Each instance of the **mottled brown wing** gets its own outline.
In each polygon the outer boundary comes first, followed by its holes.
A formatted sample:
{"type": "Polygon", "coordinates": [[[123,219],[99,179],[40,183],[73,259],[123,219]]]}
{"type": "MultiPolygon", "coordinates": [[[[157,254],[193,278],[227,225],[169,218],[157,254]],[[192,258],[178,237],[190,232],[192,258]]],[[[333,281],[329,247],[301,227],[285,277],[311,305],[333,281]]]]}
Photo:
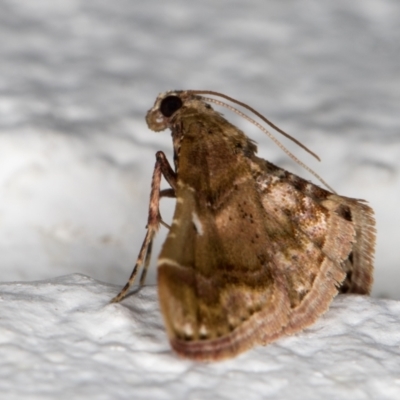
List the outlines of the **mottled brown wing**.
{"type": "Polygon", "coordinates": [[[216,213],[215,218],[202,214],[196,202],[196,193],[189,187],[182,187],[178,192],[178,198],[184,198],[183,202],[178,201],[173,224],[160,255],[158,266],[158,284],[160,305],[172,347],[182,356],[200,360],[214,360],[233,356],[259,343],[260,332],[266,332],[270,335],[278,335],[287,323],[289,314],[287,298],[283,284],[272,266],[272,262],[265,250],[266,235],[262,231],[262,221],[259,207],[232,194],[224,209],[216,213]],[[239,212],[251,214],[252,220],[238,217],[239,212]],[[237,210],[237,200],[242,206],[242,210],[237,210]],[[233,224],[229,217],[236,220],[233,224]]]}
{"type": "MultiPolygon", "coordinates": [[[[177,203],[172,225],[159,257],[158,280],[160,304],[172,347],[182,356],[200,360],[214,360],[233,356],[257,344],[270,342],[285,333],[293,333],[314,322],[327,308],[345,276],[341,263],[349,256],[357,234],[352,223],[316,205],[315,227],[303,222],[304,232],[296,226],[301,217],[294,219],[283,203],[270,210],[266,206],[269,197],[262,193],[262,183],[256,181],[257,175],[253,170],[257,162],[249,163],[249,158],[254,157],[246,146],[248,139],[236,128],[216,114],[211,119],[186,109],[176,119],[173,135],[183,137],[179,145],[177,203]]],[[[298,208],[303,206],[304,198],[299,197],[298,208]]]]}
{"type": "Polygon", "coordinates": [[[320,230],[321,226],[318,214],[324,215],[324,224],[330,224],[329,220],[340,218],[338,223],[340,227],[346,221],[350,222],[353,226],[355,234],[351,249],[346,258],[342,261],[341,266],[346,273],[346,277],[339,290],[342,293],[370,294],[373,281],[373,260],[375,245],[375,222],[373,210],[362,200],[339,196],[321,188],[264,160],[253,157],[252,167],[253,173],[263,200],[263,204],[267,214],[275,213],[283,218],[289,218],[309,239],[314,241],[321,246],[330,246],[333,236],[325,235],[325,231],[320,230]],[[316,237],[316,232],[322,233],[322,237],[316,237]]]}

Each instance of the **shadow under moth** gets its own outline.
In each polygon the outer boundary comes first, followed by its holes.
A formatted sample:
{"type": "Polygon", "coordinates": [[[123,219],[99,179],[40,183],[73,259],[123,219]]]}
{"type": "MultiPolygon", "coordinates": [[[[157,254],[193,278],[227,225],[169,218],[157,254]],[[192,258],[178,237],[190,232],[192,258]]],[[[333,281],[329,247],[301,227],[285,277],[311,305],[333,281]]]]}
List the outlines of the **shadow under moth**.
{"type": "Polygon", "coordinates": [[[112,302],[118,302],[124,298],[135,279],[139,268],[143,267],[140,284],[144,283],[150,260],[153,239],[161,224],[166,225],[169,231],[158,259],[158,289],[160,306],[171,346],[181,356],[200,361],[213,361],[232,357],[258,344],[264,345],[284,335],[294,334],[313,323],[327,310],[337,292],[368,294],[372,287],[375,238],[373,210],[361,200],[340,196],[331,191],[323,189],[256,156],[257,148],[254,142],[212,108],[210,103],[232,107],[221,101],[202,96],[206,94],[222,97],[248,109],[281,133],[286,134],[250,107],[225,95],[209,91],[172,91],[160,94],[145,118],[152,131],[171,130],[174,152],[174,169],[163,152],[157,152],[151,187],[147,233],[129,281],[112,302]],[[160,197],[176,197],[176,207],[171,227],[163,222],[159,210],[160,197]],[[171,188],[161,190],[160,185],[163,176],[171,188]]]}

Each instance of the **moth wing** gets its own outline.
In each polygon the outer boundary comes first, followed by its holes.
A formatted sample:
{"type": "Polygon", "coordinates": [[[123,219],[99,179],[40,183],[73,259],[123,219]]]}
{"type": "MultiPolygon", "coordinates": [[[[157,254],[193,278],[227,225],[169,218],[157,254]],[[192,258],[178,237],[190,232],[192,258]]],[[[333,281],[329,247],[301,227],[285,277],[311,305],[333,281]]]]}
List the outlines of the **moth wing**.
{"type": "MultiPolygon", "coordinates": [[[[373,256],[375,237],[373,210],[361,201],[335,195],[318,187],[263,160],[258,159],[257,165],[253,166],[264,209],[269,218],[274,218],[283,226],[290,226],[298,243],[304,243],[305,252],[292,256],[293,261],[285,273],[292,309],[290,321],[285,330],[287,334],[293,333],[312,323],[316,317],[324,312],[337,292],[369,293],[372,284],[373,256]],[[319,251],[319,260],[308,256],[310,252],[319,251]]],[[[285,262],[291,256],[285,256],[281,264],[285,262]]],[[[276,255],[282,257],[281,253],[277,251],[276,255]]],[[[264,340],[269,341],[268,336],[264,340]]]]}
{"type": "Polygon", "coordinates": [[[342,293],[370,294],[373,281],[373,267],[376,235],[374,213],[372,209],[362,200],[336,195],[313,184],[266,161],[255,157],[256,161],[254,170],[258,171],[256,181],[263,200],[263,204],[266,212],[271,213],[276,212],[281,214],[281,218],[289,217],[303,233],[320,246],[324,245],[328,252],[335,251],[334,242],[326,235],[328,231],[324,227],[332,219],[335,224],[346,225],[346,221],[351,223],[356,234],[352,242],[352,246],[346,258],[341,261],[342,268],[346,273],[346,277],[339,290],[342,293]]]}
{"type": "Polygon", "coordinates": [[[268,237],[264,229],[263,211],[261,205],[242,198],[242,190],[248,189],[248,195],[252,190],[256,196],[254,183],[251,178],[249,182],[241,182],[237,190],[231,193],[220,210],[205,213],[191,188],[184,187],[177,191],[177,204],[173,223],[160,255],[158,266],[158,284],[160,304],[170,341],[173,348],[182,356],[200,360],[213,360],[235,356],[260,342],[260,333],[278,337],[288,322],[289,314],[289,304],[284,285],[265,248],[268,237]]]}
{"type": "MultiPolygon", "coordinates": [[[[351,250],[355,232],[352,224],[321,209],[311,211],[319,218],[319,233],[310,231],[308,235],[298,228],[281,203],[282,211],[272,210],[268,213],[263,203],[258,202],[259,197],[253,179],[245,180],[232,184],[235,189],[224,202],[224,206],[212,213],[204,213],[191,188],[183,188],[178,193],[185,201],[178,201],[173,224],[160,256],[158,275],[160,302],[172,347],[180,354],[186,357],[203,360],[224,358],[233,356],[259,343],[268,343],[282,335],[294,333],[313,323],[328,307],[345,277],[341,264],[351,250]],[[327,239],[326,244],[318,241],[318,235],[327,239]],[[249,196],[244,200],[243,193],[249,196]]],[[[301,205],[303,198],[297,205],[301,205]]]]}

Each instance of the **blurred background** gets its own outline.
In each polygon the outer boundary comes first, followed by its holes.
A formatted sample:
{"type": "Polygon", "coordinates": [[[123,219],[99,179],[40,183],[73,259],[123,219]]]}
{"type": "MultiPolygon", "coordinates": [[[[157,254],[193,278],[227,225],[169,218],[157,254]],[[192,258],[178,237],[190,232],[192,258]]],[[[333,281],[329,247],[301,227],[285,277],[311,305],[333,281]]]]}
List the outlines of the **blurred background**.
{"type": "MultiPolygon", "coordinates": [[[[103,281],[123,285],[130,274],[145,233],[151,177],[157,150],[163,150],[171,159],[172,147],[169,132],[153,133],[147,127],[143,118],[159,93],[171,89],[206,89],[220,91],[249,104],[320,155],[322,163],[315,162],[299,148],[287,145],[296,155],[319,173],[339,194],[368,200],[376,213],[378,234],[374,296],[400,299],[400,210],[400,130],[400,3],[390,0],[364,0],[325,2],[314,0],[296,1],[292,0],[202,1],[195,2],[155,0],[143,2],[129,0],[97,1],[71,0],[0,0],[0,234],[0,281],[37,280],[78,272],[103,281]]],[[[258,143],[260,156],[308,179],[312,179],[256,128],[222,110],[224,114],[258,143]]],[[[155,260],[166,231],[163,227],[157,241],[148,283],[155,284],[155,260]]],[[[165,220],[169,221],[174,205],[174,200],[163,200],[162,211],[165,220]]]]}

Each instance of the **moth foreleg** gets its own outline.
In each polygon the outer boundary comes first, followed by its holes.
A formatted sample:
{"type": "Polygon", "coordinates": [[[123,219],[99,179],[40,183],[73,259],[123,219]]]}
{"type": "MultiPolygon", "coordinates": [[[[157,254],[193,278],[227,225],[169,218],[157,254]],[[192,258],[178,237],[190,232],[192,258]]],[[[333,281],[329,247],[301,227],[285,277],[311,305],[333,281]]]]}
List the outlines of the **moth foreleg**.
{"type": "Polygon", "coordinates": [[[152,180],[149,207],[147,226],[147,232],[143,242],[135,265],[129,278],[129,279],[118,295],[113,298],[110,302],[119,302],[125,297],[129,289],[135,282],[137,273],[140,267],[144,265],[143,271],[140,280],[140,286],[143,285],[146,277],[151,255],[153,240],[159,228],[160,224],[165,224],[162,220],[159,209],[160,197],[175,197],[176,179],[176,174],[172,169],[164,153],[160,151],[156,153],[156,161],[153,173],[152,180]],[[163,175],[166,180],[171,185],[172,189],[160,190],[161,178],[163,175]]]}
{"type": "MultiPolygon", "coordinates": [[[[139,286],[143,286],[145,281],[148,269],[150,262],[152,249],[153,241],[151,240],[148,245],[148,248],[146,254],[143,268],[141,276],[139,286]]],[[[165,197],[172,197],[172,198],[176,197],[174,189],[165,189],[160,192],[160,198],[165,197]]],[[[160,218],[160,223],[168,229],[171,227],[160,218]]]]}
{"type": "Polygon", "coordinates": [[[161,169],[162,174],[168,183],[174,191],[175,192],[177,184],[177,175],[173,170],[168,161],[168,160],[165,155],[162,151],[158,151],[156,154],[156,165],[159,164],[161,169]]]}
{"type": "Polygon", "coordinates": [[[144,240],[137,259],[136,263],[129,278],[129,279],[117,296],[116,296],[110,301],[113,303],[119,302],[124,299],[129,289],[135,281],[138,270],[145,260],[145,267],[148,262],[149,264],[149,260],[151,253],[152,243],[156,232],[152,229],[148,229],[144,240]]]}
{"type": "MultiPolygon", "coordinates": [[[[165,197],[171,198],[175,198],[176,197],[175,190],[171,188],[167,189],[165,189],[161,190],[160,194],[160,198],[165,197]]],[[[162,220],[162,218],[161,217],[160,223],[165,227],[168,229],[172,228],[170,226],[162,220]]]]}

